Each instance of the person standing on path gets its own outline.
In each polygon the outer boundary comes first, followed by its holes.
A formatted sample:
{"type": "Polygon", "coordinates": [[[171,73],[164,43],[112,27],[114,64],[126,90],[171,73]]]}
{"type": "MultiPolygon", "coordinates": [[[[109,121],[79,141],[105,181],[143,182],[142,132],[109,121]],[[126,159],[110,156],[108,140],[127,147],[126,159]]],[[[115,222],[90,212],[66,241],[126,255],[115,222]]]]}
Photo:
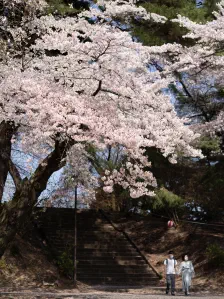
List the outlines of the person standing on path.
{"type": "Polygon", "coordinates": [[[170,288],[171,290],[171,295],[175,296],[175,279],[176,273],[177,261],[175,260],[173,251],[169,251],[169,256],[164,262],[164,269],[166,280],[167,287],[166,288],[166,294],[169,294],[170,288]]]}
{"type": "Polygon", "coordinates": [[[178,273],[182,275],[182,285],[183,291],[184,291],[186,296],[190,295],[189,294],[189,290],[191,285],[192,278],[193,278],[195,274],[193,265],[191,261],[190,262],[187,254],[183,255],[182,260],[183,260],[181,264],[180,265],[178,273]]]}

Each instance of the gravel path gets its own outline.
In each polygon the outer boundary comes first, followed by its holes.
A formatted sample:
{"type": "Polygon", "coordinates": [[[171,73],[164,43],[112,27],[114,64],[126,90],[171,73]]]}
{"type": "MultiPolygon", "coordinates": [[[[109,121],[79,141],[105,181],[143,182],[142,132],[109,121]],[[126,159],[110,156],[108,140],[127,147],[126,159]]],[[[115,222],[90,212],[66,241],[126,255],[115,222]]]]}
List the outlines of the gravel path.
{"type": "MultiPolygon", "coordinates": [[[[156,294],[158,295],[144,294],[132,294],[110,293],[99,293],[77,294],[72,294],[60,293],[60,294],[45,292],[40,292],[36,293],[32,292],[28,292],[24,293],[20,292],[1,292],[0,294],[0,298],[15,299],[35,299],[42,298],[46,299],[50,298],[59,299],[158,299],[177,298],[181,299],[186,298],[184,295],[178,294],[174,297],[172,296],[162,295],[156,294]]],[[[223,299],[224,295],[217,296],[202,294],[204,295],[193,294],[187,298],[202,299],[223,299]]]]}

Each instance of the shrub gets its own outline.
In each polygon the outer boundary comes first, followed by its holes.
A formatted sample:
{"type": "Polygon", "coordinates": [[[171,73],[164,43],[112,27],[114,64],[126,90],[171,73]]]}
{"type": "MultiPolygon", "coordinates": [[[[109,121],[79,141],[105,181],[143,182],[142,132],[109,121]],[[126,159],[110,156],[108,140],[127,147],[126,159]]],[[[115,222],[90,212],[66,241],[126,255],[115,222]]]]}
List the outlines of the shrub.
{"type": "Polygon", "coordinates": [[[206,250],[206,254],[208,258],[210,263],[213,265],[217,267],[224,267],[224,249],[217,244],[212,244],[208,246],[206,250]]]}
{"type": "Polygon", "coordinates": [[[179,219],[179,214],[183,211],[184,207],[184,200],[180,197],[165,188],[161,188],[156,192],[156,196],[153,199],[153,206],[152,204],[153,211],[158,212],[165,212],[169,218],[174,220],[176,224],[178,223],[179,219]]]}
{"type": "Polygon", "coordinates": [[[57,264],[61,272],[65,275],[71,278],[73,276],[74,268],[74,264],[72,256],[68,251],[64,251],[59,257],[57,261],[57,264]]]}
{"type": "Polygon", "coordinates": [[[3,256],[0,260],[0,269],[3,270],[7,269],[7,264],[3,256]]]}

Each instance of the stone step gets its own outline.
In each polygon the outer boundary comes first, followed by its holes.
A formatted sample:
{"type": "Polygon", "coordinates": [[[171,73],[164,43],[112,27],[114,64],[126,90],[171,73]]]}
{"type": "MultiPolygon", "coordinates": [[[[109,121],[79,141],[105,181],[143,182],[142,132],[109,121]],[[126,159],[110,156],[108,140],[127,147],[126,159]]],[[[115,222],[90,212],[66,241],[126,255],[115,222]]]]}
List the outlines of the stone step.
{"type": "MultiPolygon", "coordinates": [[[[118,269],[123,269],[123,271],[134,270],[132,271],[137,271],[138,274],[138,271],[143,270],[152,271],[147,264],[135,265],[120,265],[113,263],[115,264],[109,265],[109,269],[112,271],[114,271],[118,269]]],[[[108,264],[104,264],[92,265],[80,262],[78,262],[78,268],[80,269],[84,269],[86,270],[91,269],[95,269],[102,270],[107,269],[108,271],[108,264]]]]}
{"type": "MultiPolygon", "coordinates": [[[[78,235],[83,234],[94,234],[95,232],[112,233],[118,233],[116,234],[120,233],[113,230],[115,229],[112,227],[108,227],[107,225],[104,229],[104,226],[100,225],[97,226],[95,225],[91,226],[81,227],[77,227],[77,233],[78,235]]],[[[74,233],[74,226],[69,224],[70,225],[63,225],[63,226],[56,224],[58,223],[54,223],[49,226],[41,226],[45,229],[44,230],[55,232],[56,231],[64,231],[70,233],[74,233]]]]}
{"type": "Polygon", "coordinates": [[[116,263],[120,262],[121,261],[137,261],[142,260],[141,257],[140,257],[136,255],[132,255],[132,257],[129,253],[129,255],[116,254],[118,255],[111,255],[103,254],[105,255],[95,256],[81,255],[77,254],[77,259],[79,262],[84,261],[93,261],[91,260],[100,261],[105,261],[105,265],[107,262],[108,261],[113,261],[116,263]]]}
{"type": "Polygon", "coordinates": [[[114,247],[116,248],[111,248],[111,246],[109,246],[104,248],[100,247],[102,248],[84,248],[79,246],[79,243],[78,245],[77,252],[81,254],[94,255],[98,255],[104,253],[116,255],[117,254],[123,254],[125,255],[129,253],[134,254],[140,255],[139,254],[136,250],[136,249],[132,247],[128,248],[125,246],[124,245],[122,249],[120,246],[114,247]]]}
{"type": "Polygon", "coordinates": [[[64,233],[65,234],[61,233],[60,234],[58,233],[48,233],[48,238],[51,238],[55,240],[55,241],[59,240],[57,241],[61,241],[66,238],[73,239],[74,239],[74,234],[70,234],[64,233]]]}
{"type": "MultiPolygon", "coordinates": [[[[95,258],[96,260],[103,259],[132,259],[137,257],[137,259],[143,259],[138,254],[136,251],[131,251],[115,252],[109,252],[104,250],[100,251],[96,254],[92,254],[87,251],[86,253],[85,249],[81,250],[78,247],[77,252],[77,258],[80,260],[89,260],[91,257],[92,259],[95,258]]],[[[70,250],[73,251],[73,247],[69,245],[71,244],[70,243],[66,244],[60,243],[62,244],[56,244],[52,242],[51,245],[56,246],[57,250],[62,251],[70,250]]]]}
{"type": "Polygon", "coordinates": [[[58,240],[56,240],[53,238],[47,238],[47,241],[50,246],[52,246],[50,245],[57,247],[59,246],[62,247],[60,246],[67,247],[65,246],[70,247],[74,247],[74,239],[67,238],[58,240]]]}
{"type": "Polygon", "coordinates": [[[77,249],[81,251],[83,250],[88,251],[91,253],[91,251],[100,250],[109,250],[118,252],[129,251],[135,251],[136,253],[136,250],[133,246],[129,244],[125,245],[115,244],[107,244],[105,243],[103,244],[99,242],[89,243],[84,243],[78,242],[78,247],[77,249]]]}
{"type": "MultiPolygon", "coordinates": [[[[90,229],[91,227],[100,228],[105,226],[107,224],[101,221],[93,221],[87,220],[89,221],[77,221],[77,228],[80,229],[86,228],[90,229]]],[[[67,221],[65,222],[62,220],[55,218],[57,219],[52,219],[46,222],[44,222],[41,224],[45,227],[49,227],[53,225],[57,225],[60,227],[74,227],[74,220],[67,221]]],[[[108,227],[107,225],[106,227],[108,227]]]]}
{"type": "Polygon", "coordinates": [[[87,245],[98,245],[99,243],[103,245],[107,245],[107,244],[112,246],[116,245],[117,246],[126,246],[132,245],[126,241],[128,240],[121,240],[117,241],[112,238],[103,239],[99,240],[93,239],[88,238],[88,240],[78,238],[77,241],[80,245],[80,246],[87,245]],[[112,241],[114,242],[109,242],[112,241]]]}
{"type": "MultiPolygon", "coordinates": [[[[134,252],[138,252],[132,246],[128,244],[129,245],[123,244],[119,245],[119,243],[111,245],[104,241],[103,243],[99,241],[93,241],[95,242],[85,244],[84,242],[80,242],[78,239],[77,244],[77,250],[79,250],[79,252],[83,252],[84,251],[87,253],[91,254],[91,250],[93,252],[97,250],[99,251],[103,251],[107,252],[111,251],[112,252],[129,252],[129,251],[133,253],[134,252]]],[[[62,246],[60,245],[66,246],[69,244],[72,246],[74,243],[74,239],[72,238],[56,239],[52,238],[48,238],[48,242],[55,245],[56,246],[62,246]]]]}
{"type": "Polygon", "coordinates": [[[137,261],[142,260],[142,258],[141,256],[133,255],[119,255],[121,254],[113,255],[106,255],[94,256],[82,255],[77,254],[77,260],[82,261],[90,260],[94,259],[95,261],[104,260],[105,262],[108,261],[125,261],[129,260],[134,261],[132,260],[137,261]]]}
{"type": "Polygon", "coordinates": [[[77,259],[79,262],[86,261],[92,261],[94,259],[96,261],[105,261],[105,265],[107,262],[108,261],[114,261],[115,263],[121,261],[128,261],[126,260],[135,261],[141,261],[141,257],[140,259],[137,255],[123,255],[119,254],[115,255],[109,255],[105,254],[100,256],[96,256],[92,255],[92,256],[85,255],[81,255],[77,254],[77,259]]]}
{"type": "Polygon", "coordinates": [[[94,274],[99,275],[99,274],[103,276],[107,274],[108,276],[108,274],[112,276],[117,275],[137,275],[148,274],[150,278],[151,277],[156,277],[154,271],[153,273],[151,269],[143,269],[139,268],[138,270],[134,270],[127,267],[115,267],[111,268],[111,266],[108,270],[108,265],[107,267],[101,268],[97,268],[93,267],[89,268],[81,268],[77,267],[77,273],[81,274],[96,275],[94,274]]]}
{"type": "Polygon", "coordinates": [[[143,279],[138,279],[138,277],[132,279],[126,278],[122,279],[122,280],[118,278],[118,279],[110,277],[100,277],[96,278],[92,277],[84,277],[86,278],[78,277],[77,275],[78,280],[82,282],[87,284],[96,285],[100,284],[101,285],[105,284],[112,285],[123,285],[121,286],[128,285],[132,285],[132,286],[136,285],[141,285],[156,286],[158,282],[158,279],[147,278],[143,279]]]}
{"type": "MultiPolygon", "coordinates": [[[[38,221],[42,222],[46,221],[46,219],[50,221],[56,221],[63,220],[63,222],[67,222],[73,220],[74,222],[75,218],[75,214],[74,213],[70,214],[70,213],[59,214],[55,214],[51,213],[53,214],[49,214],[41,215],[44,217],[42,218],[39,217],[38,221]]],[[[103,222],[108,223],[104,218],[96,216],[87,215],[83,216],[80,214],[78,214],[77,217],[77,221],[96,221],[100,222],[99,221],[103,222]]]]}
{"type": "MultiPolygon", "coordinates": [[[[86,225],[83,224],[79,225],[81,226],[77,225],[77,231],[84,231],[99,230],[103,230],[105,224],[102,224],[98,225],[100,224],[96,225],[98,224],[86,225]]],[[[104,228],[110,230],[114,230],[113,228],[111,229],[108,227],[104,228]]],[[[71,226],[72,228],[75,226],[71,226]]]]}
{"type": "MultiPolygon", "coordinates": [[[[100,239],[107,238],[111,238],[115,239],[116,238],[118,240],[123,240],[127,241],[127,238],[122,234],[117,234],[112,231],[113,232],[109,232],[107,231],[103,232],[103,233],[99,231],[100,232],[94,233],[85,232],[83,233],[77,233],[77,237],[80,238],[90,238],[90,239],[95,237],[96,238],[100,239]]],[[[70,232],[73,234],[74,234],[74,232],[70,232]]],[[[58,233],[60,233],[59,230],[58,233]]]]}
{"type": "MultiPolygon", "coordinates": [[[[88,243],[92,242],[93,241],[108,241],[106,240],[112,241],[118,243],[126,242],[124,243],[130,244],[124,236],[117,236],[107,233],[109,234],[101,235],[103,234],[93,235],[86,236],[84,235],[79,235],[77,236],[77,240],[82,241],[88,241],[88,243]]],[[[58,238],[64,235],[66,234],[57,234],[58,238]]],[[[73,235],[67,234],[69,237],[69,235],[73,237],[73,235]]]]}
{"type": "MultiPolygon", "coordinates": [[[[149,287],[153,288],[157,286],[157,284],[153,282],[147,281],[148,282],[126,281],[117,282],[111,281],[95,281],[83,280],[79,280],[80,282],[93,287],[96,287],[102,290],[104,286],[105,288],[105,290],[110,290],[109,289],[114,292],[114,289],[111,288],[115,288],[117,291],[125,289],[126,291],[127,287],[125,286],[131,286],[127,289],[133,288],[132,289],[149,287]]],[[[161,290],[164,291],[164,288],[161,290]]]]}
{"type": "Polygon", "coordinates": [[[87,257],[92,256],[96,257],[109,256],[115,256],[119,257],[120,256],[124,257],[127,256],[127,257],[131,256],[131,257],[135,256],[139,256],[142,258],[137,251],[133,250],[116,251],[115,249],[114,251],[107,249],[109,250],[96,250],[92,251],[86,250],[80,250],[78,247],[77,251],[77,255],[80,257],[87,257]]]}
{"type": "MultiPolygon", "coordinates": [[[[110,267],[114,265],[125,265],[129,266],[138,265],[146,265],[145,261],[141,260],[107,260],[106,263],[107,266],[110,267]]],[[[79,267],[83,267],[83,265],[89,265],[90,268],[93,264],[95,266],[93,267],[98,267],[98,265],[105,265],[105,260],[97,260],[93,259],[91,260],[78,260],[78,265],[79,267]]]]}
{"type": "MultiPolygon", "coordinates": [[[[100,243],[100,244],[104,245],[119,246],[127,246],[131,245],[133,247],[130,243],[127,242],[127,240],[116,240],[113,238],[107,237],[109,238],[103,238],[103,239],[92,237],[94,238],[89,238],[87,239],[83,238],[79,238],[77,239],[77,243],[81,246],[89,244],[96,245],[100,243]]],[[[61,238],[57,238],[60,239],[62,241],[66,239],[65,236],[61,238]]],[[[68,236],[67,236],[70,240],[70,238],[73,239],[72,237],[68,236]]],[[[55,237],[57,237],[56,235],[55,237]]]]}
{"type": "Polygon", "coordinates": [[[99,273],[94,274],[96,275],[89,273],[77,273],[78,278],[81,279],[102,279],[100,278],[113,279],[118,281],[121,279],[135,280],[136,279],[141,280],[145,280],[150,279],[154,281],[157,281],[158,279],[155,275],[147,274],[136,274],[118,273],[113,273],[115,274],[109,273],[105,274],[99,273]]]}
{"type": "Polygon", "coordinates": [[[78,232],[81,231],[88,231],[93,232],[94,230],[98,231],[99,230],[103,231],[107,230],[110,231],[114,231],[114,228],[109,224],[103,223],[101,224],[95,225],[90,227],[86,225],[86,227],[83,223],[82,226],[79,227],[79,223],[77,226],[77,230],[78,232]]]}
{"type": "MultiPolygon", "coordinates": [[[[117,232],[113,230],[109,231],[104,230],[104,231],[99,230],[95,230],[93,231],[89,230],[87,231],[78,231],[77,234],[78,237],[90,237],[94,236],[101,237],[105,237],[109,236],[127,240],[125,236],[121,233],[117,233],[117,232]]],[[[74,233],[74,231],[71,231],[67,233],[74,233]]],[[[66,230],[65,232],[67,232],[66,230]]]]}

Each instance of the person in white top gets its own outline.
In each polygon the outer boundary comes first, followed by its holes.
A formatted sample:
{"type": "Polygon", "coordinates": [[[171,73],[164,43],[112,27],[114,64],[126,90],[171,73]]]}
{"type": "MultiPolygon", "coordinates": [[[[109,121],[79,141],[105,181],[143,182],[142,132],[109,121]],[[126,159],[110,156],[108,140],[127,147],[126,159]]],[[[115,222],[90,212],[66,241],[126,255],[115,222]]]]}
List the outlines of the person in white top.
{"type": "Polygon", "coordinates": [[[171,289],[171,293],[174,297],[175,295],[175,277],[177,273],[176,269],[177,263],[177,261],[175,260],[173,251],[171,251],[169,252],[169,256],[164,262],[164,273],[166,278],[166,282],[167,286],[166,287],[166,294],[169,294],[169,290],[171,289]]]}
{"type": "Polygon", "coordinates": [[[189,261],[188,255],[184,254],[182,258],[183,260],[180,265],[179,267],[178,274],[181,274],[182,276],[182,285],[183,291],[184,291],[186,296],[190,295],[189,294],[189,291],[191,284],[192,279],[195,275],[195,273],[193,265],[191,261],[189,261]]]}

